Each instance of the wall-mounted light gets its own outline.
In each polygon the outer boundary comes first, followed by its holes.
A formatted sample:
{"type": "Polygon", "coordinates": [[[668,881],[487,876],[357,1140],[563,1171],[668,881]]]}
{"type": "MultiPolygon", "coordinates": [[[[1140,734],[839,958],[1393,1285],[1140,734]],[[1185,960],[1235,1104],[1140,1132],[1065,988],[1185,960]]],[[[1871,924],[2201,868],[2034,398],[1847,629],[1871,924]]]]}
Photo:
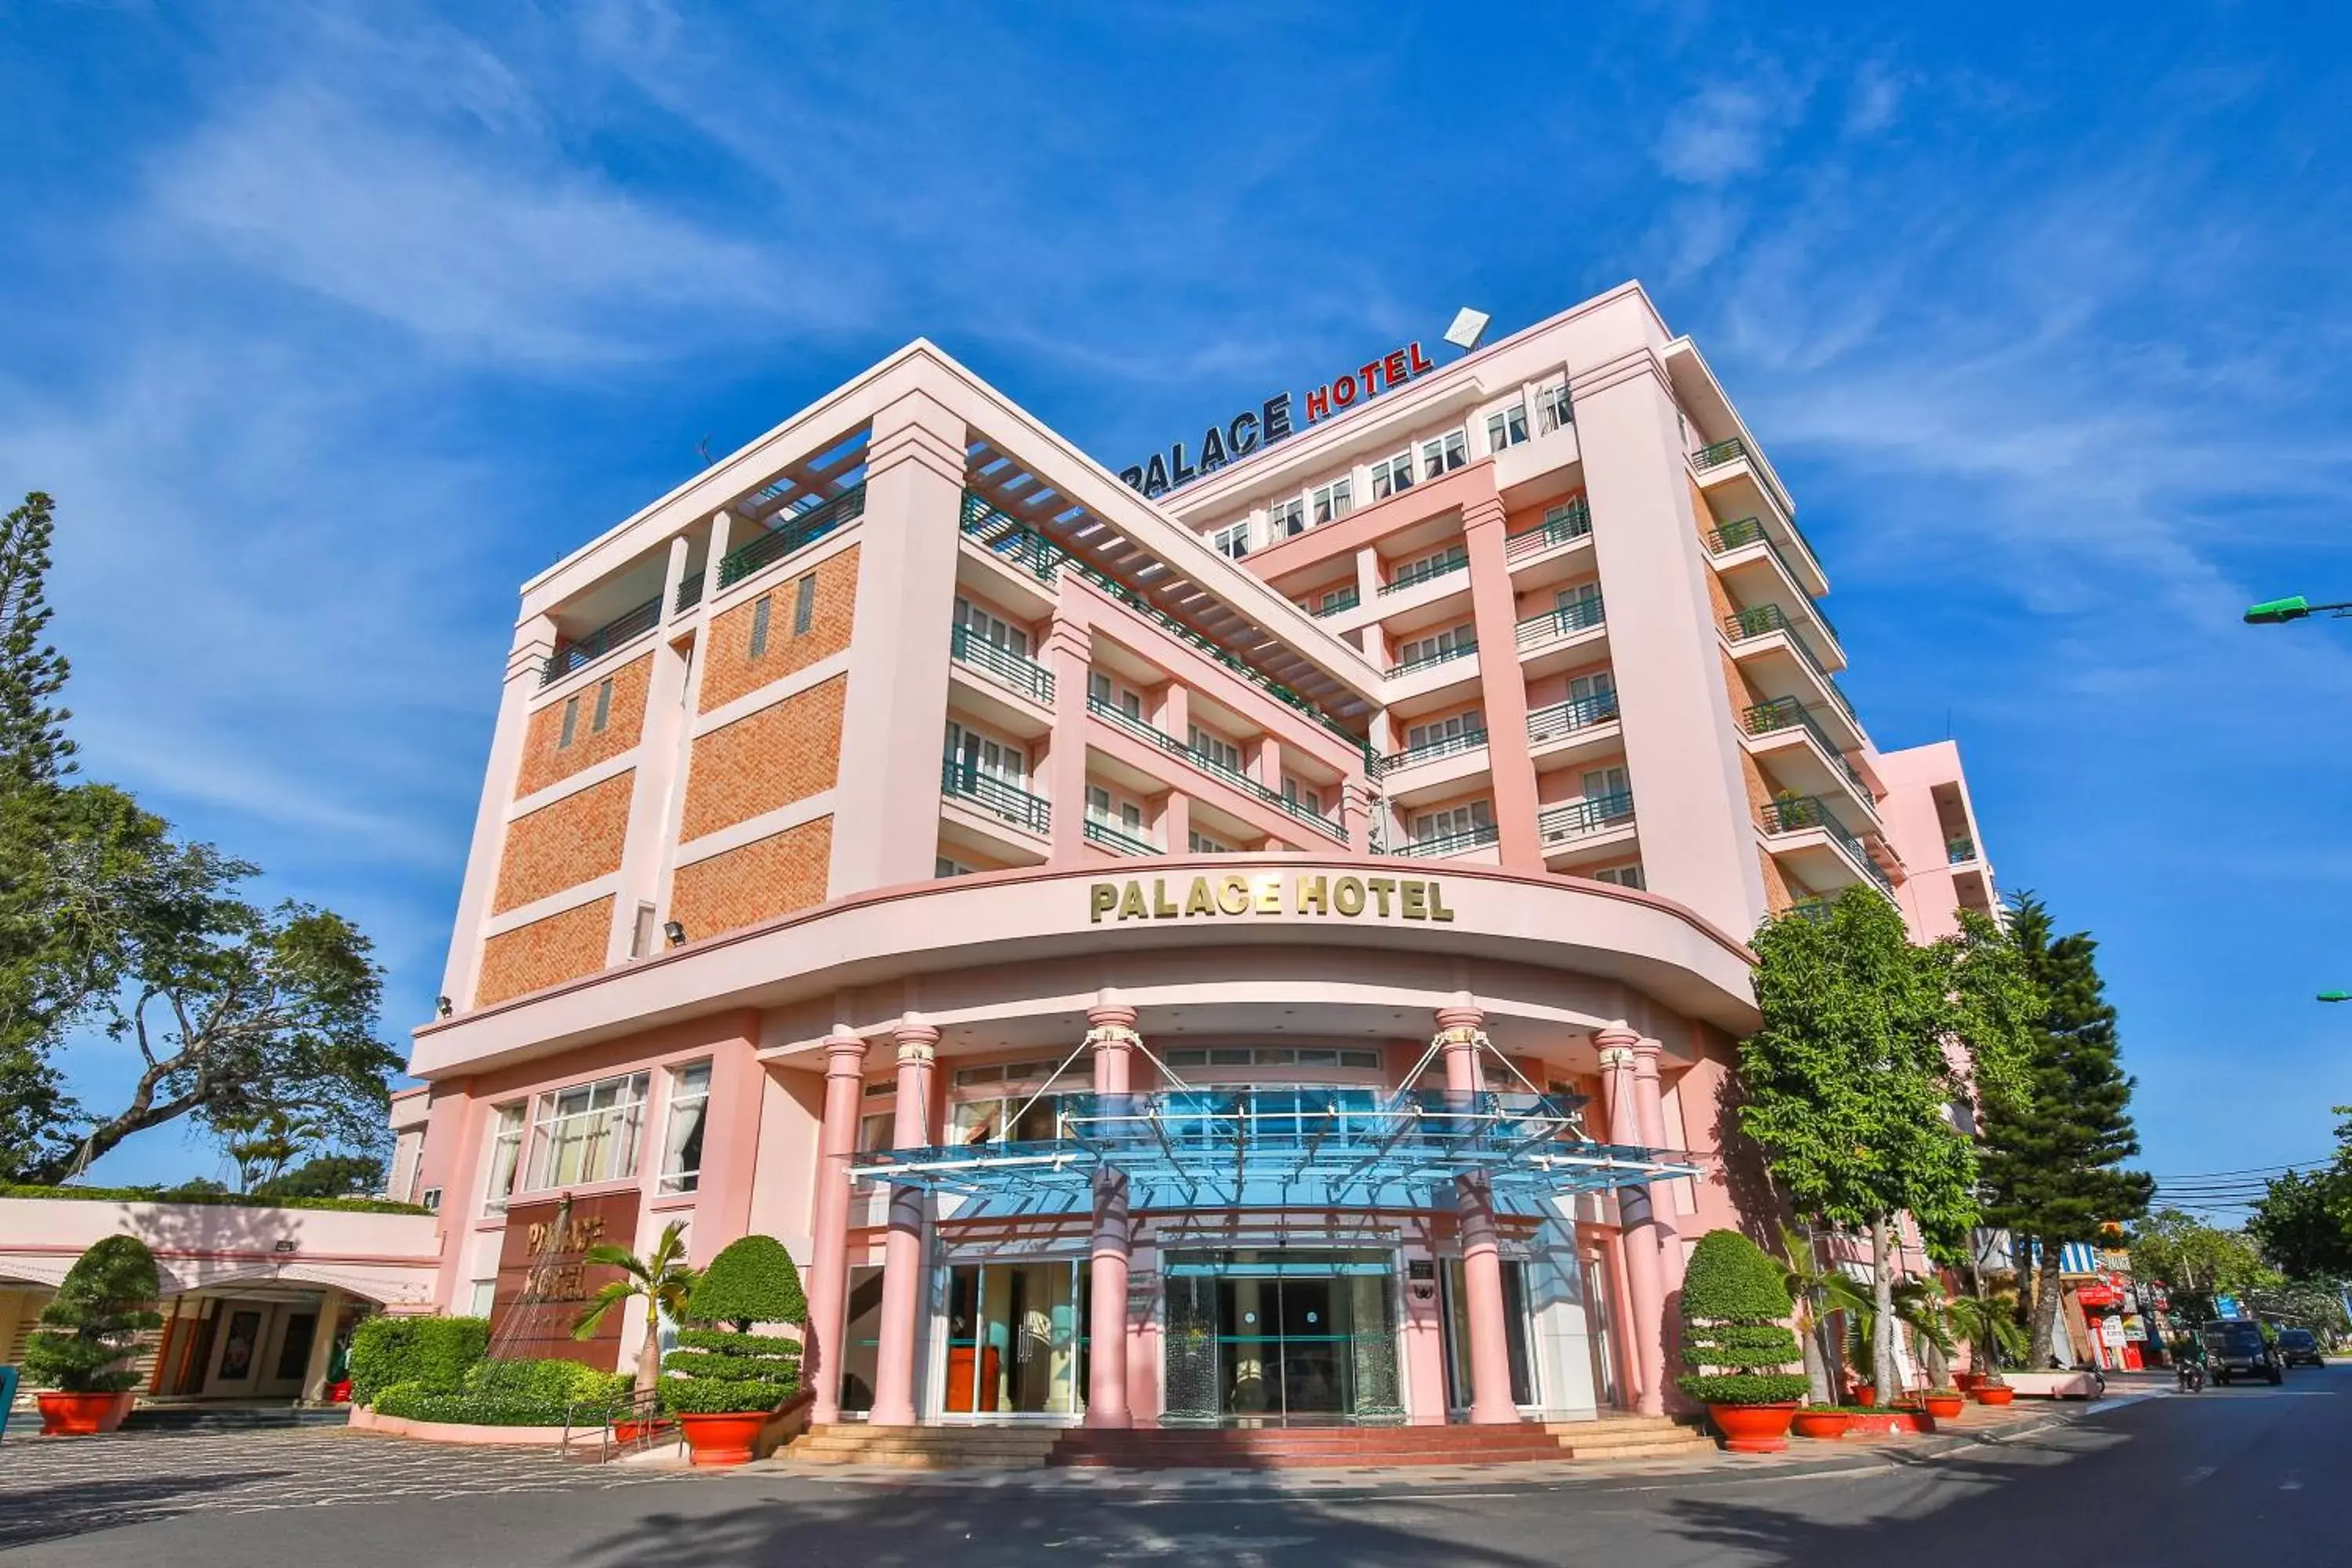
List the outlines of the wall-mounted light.
{"type": "Polygon", "coordinates": [[[439,1018],[446,1019],[451,1017],[455,1011],[450,998],[445,994],[436,996],[436,1014],[439,1018]]]}
{"type": "Polygon", "coordinates": [[[292,1238],[282,1238],[274,1243],[273,1251],[278,1253],[290,1253],[299,1249],[299,1242],[292,1238]]]}
{"type": "Polygon", "coordinates": [[[687,932],[682,923],[674,920],[665,922],[663,929],[665,936],[669,945],[673,947],[683,945],[687,940],[687,932]]]}

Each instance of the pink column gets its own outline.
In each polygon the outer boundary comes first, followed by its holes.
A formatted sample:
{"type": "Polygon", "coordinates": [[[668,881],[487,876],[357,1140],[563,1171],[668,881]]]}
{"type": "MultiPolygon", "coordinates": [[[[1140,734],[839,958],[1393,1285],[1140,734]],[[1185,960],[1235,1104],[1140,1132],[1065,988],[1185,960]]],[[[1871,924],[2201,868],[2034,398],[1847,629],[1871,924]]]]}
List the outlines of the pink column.
{"type": "MultiPolygon", "coordinates": [[[[927,1206],[922,1190],[910,1184],[898,1184],[891,1191],[874,1404],[868,1422],[878,1426],[915,1425],[914,1390],[919,1310],[923,1264],[922,1236],[927,1206]]],[[[928,1146],[938,1029],[908,1014],[895,1032],[898,1073],[893,1145],[900,1150],[928,1146]]]]}
{"type": "Polygon", "coordinates": [[[845,1329],[848,1216],[850,1194],[846,1168],[854,1151],[863,1089],[862,1069],[866,1043],[842,1025],[825,1041],[825,1088],[818,1165],[813,1258],[809,1288],[810,1312],[803,1359],[803,1379],[814,1391],[813,1419],[819,1424],[838,1422],[841,1369],[839,1349],[845,1329]]]}
{"type": "MultiPolygon", "coordinates": [[[[1097,1174],[1094,1190],[1094,1223],[1090,1247],[1089,1303],[1092,1335],[1086,1423],[1088,1427],[1126,1427],[1133,1425],[1128,1393],[1130,1327],[1128,1299],[1131,1243],[1126,1177],[1107,1168],[1097,1174]]],[[[1132,1052],[1139,1040],[1133,1027],[1138,1015],[1106,990],[1087,1015],[1095,1090],[1103,1095],[1129,1093],[1132,1052]]]]}
{"type": "MultiPolygon", "coordinates": [[[[1663,1045],[1655,1039],[1643,1038],[1633,1047],[1635,1110],[1642,1144],[1654,1151],[1675,1147],[1668,1141],[1664,1114],[1659,1066],[1663,1045]]],[[[1664,1290],[1669,1294],[1680,1289],[1685,1260],[1679,1237],[1673,1223],[1670,1183],[1652,1183],[1649,1189],[1654,1226],[1661,1259],[1664,1290]]]]}
{"type": "MultiPolygon", "coordinates": [[[[1463,1249],[1465,1311],[1473,1397],[1468,1418],[1472,1424],[1513,1424],[1520,1419],[1511,1396],[1507,1316],[1490,1186],[1483,1173],[1464,1173],[1455,1177],[1459,1234],[1463,1249]]],[[[1436,1012],[1448,1096],[1473,1094],[1483,1090],[1483,1012],[1464,999],[1436,1012]]]]}
{"type": "MultiPolygon", "coordinates": [[[[1635,1408],[1640,1415],[1663,1415],[1664,1352],[1663,1322],[1664,1292],[1660,1259],[1653,1222],[1653,1206],[1648,1187],[1625,1187],[1617,1191],[1622,1249],[1629,1291],[1627,1337],[1634,1348],[1640,1374],[1635,1408]]],[[[1620,1025],[1596,1032],[1608,1105],[1610,1142],[1622,1144],[1640,1138],[1635,1051],[1641,1037],[1620,1025]]]]}

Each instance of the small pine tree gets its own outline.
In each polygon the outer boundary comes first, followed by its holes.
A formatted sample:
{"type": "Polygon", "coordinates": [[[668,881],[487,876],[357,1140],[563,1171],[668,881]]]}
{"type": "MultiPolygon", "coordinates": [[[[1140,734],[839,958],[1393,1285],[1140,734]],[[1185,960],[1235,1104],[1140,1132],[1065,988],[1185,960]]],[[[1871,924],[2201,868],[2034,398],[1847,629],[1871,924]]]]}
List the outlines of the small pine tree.
{"type": "Polygon", "coordinates": [[[1694,1400],[1715,1405],[1775,1404],[1802,1398],[1810,1389],[1807,1375],[1785,1370],[1801,1360],[1800,1344],[1786,1321],[1793,1309],[1784,1270],[1748,1237],[1732,1230],[1715,1230],[1701,1237],[1687,1264],[1681,1300],[1683,1360],[1692,1370],[1678,1379],[1678,1386],[1694,1400]]]}
{"type": "Polygon", "coordinates": [[[114,1234],[94,1243],[72,1267],[41,1317],[26,1352],[24,1369],[27,1381],[70,1394],[106,1394],[126,1392],[137,1383],[137,1374],[129,1368],[138,1333],[161,1326],[162,1318],[152,1308],[160,1291],[156,1265],[151,1250],[135,1237],[114,1234]]]}
{"type": "Polygon", "coordinates": [[[698,1321],[730,1323],[740,1332],[748,1332],[753,1323],[799,1325],[806,1318],[807,1303],[795,1265],[781,1243],[767,1236],[750,1234],[722,1247],[694,1286],[687,1305],[688,1317],[698,1321]]]}
{"type": "Polygon", "coordinates": [[[44,595],[54,526],[52,498],[37,490],[0,520],[0,765],[14,784],[49,784],[73,771],[74,744],[63,732],[69,712],[52,702],[66,685],[69,668],[66,658],[43,639],[53,613],[44,595]]]}

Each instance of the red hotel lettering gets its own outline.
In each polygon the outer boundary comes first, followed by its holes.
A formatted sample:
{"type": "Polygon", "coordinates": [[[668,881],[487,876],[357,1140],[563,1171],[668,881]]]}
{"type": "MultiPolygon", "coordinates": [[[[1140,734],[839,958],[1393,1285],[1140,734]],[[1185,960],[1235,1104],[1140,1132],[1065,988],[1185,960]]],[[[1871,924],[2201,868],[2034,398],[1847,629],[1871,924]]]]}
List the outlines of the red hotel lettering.
{"type": "Polygon", "coordinates": [[[1424,357],[1421,345],[1417,341],[1408,345],[1411,358],[1410,374],[1416,376],[1434,368],[1433,363],[1424,357]]]}
{"type": "MultiPolygon", "coordinates": [[[[1368,397],[1373,395],[1376,390],[1375,383],[1382,369],[1385,362],[1381,359],[1376,359],[1359,368],[1358,374],[1364,394],[1368,397]]],[[[1391,378],[1387,385],[1391,388],[1396,384],[1395,379],[1391,378]]]]}
{"type": "Polygon", "coordinates": [[[1311,422],[1330,416],[1330,388],[1327,386],[1307,393],[1305,397],[1305,407],[1307,419],[1311,422]]]}
{"type": "Polygon", "coordinates": [[[1351,374],[1342,374],[1330,386],[1332,403],[1337,406],[1345,407],[1354,401],[1357,392],[1356,378],[1351,374]]]}

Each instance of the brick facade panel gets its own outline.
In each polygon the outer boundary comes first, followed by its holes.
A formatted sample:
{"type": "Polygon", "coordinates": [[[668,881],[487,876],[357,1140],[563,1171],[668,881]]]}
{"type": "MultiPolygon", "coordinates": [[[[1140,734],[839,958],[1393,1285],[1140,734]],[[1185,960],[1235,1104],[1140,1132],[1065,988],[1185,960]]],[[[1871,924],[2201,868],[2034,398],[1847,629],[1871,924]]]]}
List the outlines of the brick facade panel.
{"type": "Polygon", "coordinates": [[[577,792],[530,813],[509,825],[492,910],[500,914],[619,869],[635,774],[633,769],[577,792]]]}
{"type": "Polygon", "coordinates": [[[1760,846],[1758,850],[1769,911],[1777,914],[1788,909],[1797,899],[1785,874],[1776,858],[1760,846]]]}
{"type": "Polygon", "coordinates": [[[593,727],[602,680],[589,682],[570,698],[546,705],[530,714],[515,792],[520,799],[635,747],[642,737],[653,658],[649,653],[615,670],[606,678],[612,688],[605,726],[601,731],[593,727]],[[561,745],[564,710],[571,701],[577,701],[572,744],[561,745]]]}
{"type": "Polygon", "coordinates": [[[732,931],[823,902],[827,888],[833,819],[828,816],[678,868],[674,878],[669,917],[682,924],[692,940],[732,931]]]}
{"type": "Polygon", "coordinates": [[[710,624],[698,710],[707,712],[846,648],[851,639],[860,551],[853,545],[814,567],[815,587],[809,630],[795,637],[793,629],[803,581],[813,574],[802,573],[716,616],[710,624]],[[765,642],[758,656],[751,651],[760,604],[769,605],[765,642]]]}
{"type": "Polygon", "coordinates": [[[686,842],[834,787],[837,776],[846,678],[837,677],[695,740],[679,838],[686,842]]]}
{"type": "Polygon", "coordinates": [[[486,942],[473,1005],[480,1008],[603,969],[607,951],[615,899],[608,896],[492,937],[486,942]]]}

